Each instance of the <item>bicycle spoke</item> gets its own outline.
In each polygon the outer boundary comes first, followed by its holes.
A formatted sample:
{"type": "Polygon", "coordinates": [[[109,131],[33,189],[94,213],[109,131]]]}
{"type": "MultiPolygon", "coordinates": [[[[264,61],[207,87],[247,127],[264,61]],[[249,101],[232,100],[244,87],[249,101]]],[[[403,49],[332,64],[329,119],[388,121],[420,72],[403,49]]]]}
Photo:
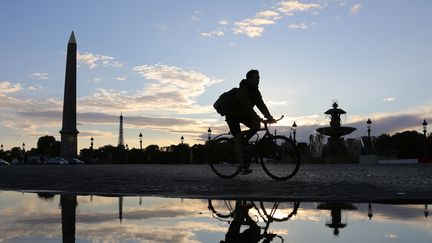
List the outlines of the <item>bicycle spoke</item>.
{"type": "Polygon", "coordinates": [[[261,164],[265,172],[271,177],[277,180],[286,180],[290,178],[296,174],[298,170],[300,163],[300,158],[297,149],[295,145],[292,141],[287,138],[283,136],[273,136],[262,142],[259,152],[261,164]]]}
{"type": "Polygon", "coordinates": [[[237,175],[239,171],[239,167],[238,163],[236,159],[234,148],[234,143],[232,138],[222,137],[212,141],[207,156],[211,167],[214,172],[219,176],[223,178],[231,178],[237,175]]]}

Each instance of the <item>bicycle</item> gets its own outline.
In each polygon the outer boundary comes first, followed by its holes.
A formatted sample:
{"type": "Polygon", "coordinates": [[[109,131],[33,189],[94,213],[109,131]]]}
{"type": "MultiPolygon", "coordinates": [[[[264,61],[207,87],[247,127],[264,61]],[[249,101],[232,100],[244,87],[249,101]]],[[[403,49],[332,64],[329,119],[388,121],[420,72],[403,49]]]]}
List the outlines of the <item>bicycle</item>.
{"type": "MultiPolygon", "coordinates": [[[[258,207],[256,203],[252,201],[234,200],[214,200],[208,199],[208,208],[214,218],[229,224],[231,228],[235,222],[241,225],[234,226],[234,228],[240,229],[239,226],[244,226],[255,227],[256,231],[260,231],[256,235],[258,242],[270,242],[279,237],[280,242],[284,242],[284,238],[278,234],[272,233],[269,229],[271,223],[287,221],[297,214],[297,211],[300,205],[300,202],[284,202],[281,207],[281,202],[259,202],[260,207],[258,207]]],[[[228,238],[228,234],[231,234],[231,240],[240,234],[240,232],[234,232],[229,229],[226,236],[226,240],[228,238]]]]}
{"type": "MultiPolygon", "coordinates": [[[[264,128],[259,129],[251,138],[256,137],[255,141],[247,141],[247,145],[243,147],[246,166],[248,169],[253,161],[257,163],[259,161],[265,173],[273,179],[282,181],[292,178],[298,171],[300,164],[300,156],[296,144],[290,139],[281,135],[274,135],[270,133],[268,125],[271,123],[267,120],[263,120],[264,128]],[[265,132],[261,139],[259,134],[260,130],[265,132]]],[[[240,167],[236,158],[236,154],[234,148],[234,137],[229,133],[218,135],[210,141],[207,160],[211,168],[215,174],[222,178],[227,179],[235,177],[240,171],[240,167]]],[[[242,135],[246,138],[249,131],[242,131],[242,135]]],[[[283,116],[275,121],[279,121],[285,116],[283,116]]]]}

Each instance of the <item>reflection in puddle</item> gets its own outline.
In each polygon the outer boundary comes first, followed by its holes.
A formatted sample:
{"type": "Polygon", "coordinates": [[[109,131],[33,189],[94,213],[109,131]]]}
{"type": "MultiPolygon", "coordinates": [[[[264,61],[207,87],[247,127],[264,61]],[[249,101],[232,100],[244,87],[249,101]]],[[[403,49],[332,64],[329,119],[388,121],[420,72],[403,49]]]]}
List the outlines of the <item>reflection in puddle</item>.
{"type": "Polygon", "coordinates": [[[40,193],[0,192],[0,242],[211,242],[378,242],[429,242],[432,237],[432,225],[427,204],[407,205],[374,204],[364,203],[359,204],[326,202],[322,203],[302,202],[256,202],[236,200],[210,200],[144,197],[119,197],[56,195],[48,193],[40,193]]]}

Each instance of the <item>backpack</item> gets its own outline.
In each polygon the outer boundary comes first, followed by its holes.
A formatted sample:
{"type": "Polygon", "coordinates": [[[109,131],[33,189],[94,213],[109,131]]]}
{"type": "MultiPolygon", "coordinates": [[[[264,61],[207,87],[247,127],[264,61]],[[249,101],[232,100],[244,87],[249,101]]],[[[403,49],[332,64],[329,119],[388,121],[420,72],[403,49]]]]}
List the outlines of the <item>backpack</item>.
{"type": "Polygon", "coordinates": [[[239,88],[232,88],[232,89],[220,95],[219,97],[213,105],[213,106],[220,115],[223,116],[228,112],[235,100],[236,95],[239,88]]]}

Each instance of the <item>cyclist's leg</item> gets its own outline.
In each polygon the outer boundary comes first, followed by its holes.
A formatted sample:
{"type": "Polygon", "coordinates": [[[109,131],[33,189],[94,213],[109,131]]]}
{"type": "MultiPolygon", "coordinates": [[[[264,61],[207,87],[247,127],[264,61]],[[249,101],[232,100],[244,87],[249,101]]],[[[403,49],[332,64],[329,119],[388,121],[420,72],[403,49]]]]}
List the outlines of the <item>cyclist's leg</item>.
{"type": "MultiPolygon", "coordinates": [[[[245,151],[244,151],[247,147],[245,146],[249,146],[249,142],[250,138],[256,134],[260,127],[260,120],[252,117],[247,117],[249,118],[242,119],[241,122],[243,124],[249,128],[250,129],[243,132],[242,132],[239,139],[239,143],[241,142],[242,149],[242,154],[244,155],[245,151]]],[[[251,151],[247,151],[246,154],[247,156],[243,156],[244,163],[245,166],[249,167],[251,160],[250,162],[251,156],[251,151]]],[[[240,172],[243,174],[247,174],[252,172],[253,171],[249,168],[245,168],[240,172]]]]}
{"type": "Polygon", "coordinates": [[[245,142],[248,142],[259,130],[261,126],[261,122],[260,119],[256,118],[248,118],[250,119],[245,119],[240,122],[242,123],[250,129],[246,131],[245,132],[246,136],[245,137],[245,142]]]}
{"type": "Polygon", "coordinates": [[[238,162],[240,167],[245,167],[245,164],[243,156],[243,140],[241,131],[240,126],[240,121],[241,120],[236,117],[226,115],[226,121],[229,127],[231,133],[234,137],[234,147],[236,155],[236,158],[238,162]]]}

